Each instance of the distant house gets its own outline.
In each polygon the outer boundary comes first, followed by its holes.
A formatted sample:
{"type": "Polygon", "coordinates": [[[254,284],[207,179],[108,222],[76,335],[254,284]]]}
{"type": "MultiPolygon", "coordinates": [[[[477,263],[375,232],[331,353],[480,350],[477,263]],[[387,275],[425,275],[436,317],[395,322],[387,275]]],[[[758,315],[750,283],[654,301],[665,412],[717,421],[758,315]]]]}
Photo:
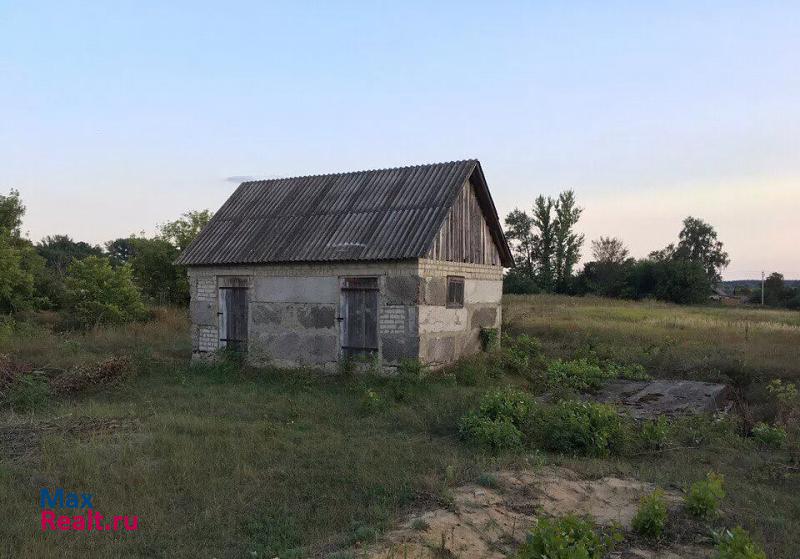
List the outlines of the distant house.
{"type": "Polygon", "coordinates": [[[188,267],[191,292],[193,356],[200,359],[225,346],[245,351],[252,364],[303,365],[334,369],[343,357],[364,356],[392,368],[408,357],[436,367],[480,349],[480,328],[500,328],[503,268],[514,264],[479,161],[473,160],[408,167],[248,182],[242,183],[177,261],[188,267]]]}

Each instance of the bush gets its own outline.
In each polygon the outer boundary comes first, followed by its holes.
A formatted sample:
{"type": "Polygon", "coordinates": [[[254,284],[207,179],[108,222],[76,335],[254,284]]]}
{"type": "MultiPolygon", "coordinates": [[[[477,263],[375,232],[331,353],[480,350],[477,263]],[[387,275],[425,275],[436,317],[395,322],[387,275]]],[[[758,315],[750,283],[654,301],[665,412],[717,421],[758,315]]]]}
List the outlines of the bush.
{"type": "Polygon", "coordinates": [[[764,551],[752,541],[748,533],[740,527],[737,527],[732,530],[727,530],[718,536],[715,559],[766,559],[766,555],[764,551]]]}
{"type": "Polygon", "coordinates": [[[526,543],[522,545],[517,555],[518,559],[600,559],[610,552],[621,540],[621,536],[617,530],[612,530],[608,533],[602,533],[597,529],[592,521],[571,515],[554,520],[544,518],[540,519],[528,535],[526,543]]]}
{"type": "Polygon", "coordinates": [[[599,389],[603,381],[610,378],[599,366],[583,358],[578,360],[568,361],[554,360],[547,368],[545,375],[545,385],[548,390],[561,390],[582,391],[599,389]]]}
{"type": "Polygon", "coordinates": [[[522,447],[522,433],[513,423],[510,419],[506,418],[491,419],[478,413],[473,412],[463,417],[459,425],[459,432],[463,438],[477,445],[489,448],[494,451],[505,449],[512,449],[522,447]]]}
{"type": "Polygon", "coordinates": [[[721,500],[724,498],[725,494],[723,486],[723,476],[713,472],[709,472],[706,479],[692,484],[685,498],[685,504],[686,508],[690,514],[698,518],[707,519],[713,518],[717,515],[721,500]]]}
{"type": "Polygon", "coordinates": [[[14,410],[19,412],[39,410],[46,406],[50,399],[51,393],[47,380],[41,373],[34,372],[20,375],[14,381],[7,390],[7,399],[8,403],[14,410]]]}
{"type": "Polygon", "coordinates": [[[615,378],[619,379],[644,381],[652,379],[643,366],[637,363],[633,363],[625,365],[611,363],[605,367],[608,378],[615,378]]]}
{"type": "Polygon", "coordinates": [[[555,405],[540,408],[531,420],[531,424],[536,430],[533,436],[537,443],[547,450],[565,453],[603,457],[622,450],[628,434],[628,427],[612,406],[588,402],[572,401],[562,401],[555,405]]]}
{"type": "Polygon", "coordinates": [[[531,396],[525,392],[509,388],[503,388],[490,391],[485,394],[481,401],[479,410],[480,414],[491,419],[509,419],[516,427],[521,427],[529,416],[535,405],[531,396]]]}
{"type": "Polygon", "coordinates": [[[783,428],[775,426],[771,426],[760,421],[752,430],[752,434],[755,440],[764,445],[778,448],[782,448],[785,444],[787,439],[787,433],[783,428]]]}
{"type": "Polygon", "coordinates": [[[657,450],[663,448],[666,444],[668,440],[670,431],[670,426],[668,421],[665,416],[660,416],[655,420],[645,420],[642,424],[640,432],[640,437],[641,445],[644,449],[651,450],[657,450]]]}
{"type": "Polygon", "coordinates": [[[498,331],[497,328],[480,328],[480,338],[483,351],[491,351],[496,350],[499,344],[498,331]]]}
{"type": "Polygon", "coordinates": [[[649,495],[642,497],[638,510],[632,521],[632,527],[637,533],[645,537],[655,539],[661,536],[664,530],[667,518],[667,507],[664,497],[664,493],[661,489],[657,489],[649,495]]]}
{"type": "Polygon", "coordinates": [[[524,334],[518,336],[514,337],[507,335],[503,335],[501,362],[503,367],[510,372],[516,374],[524,376],[529,376],[534,372],[544,369],[545,361],[541,345],[537,339],[524,334]]]}
{"type": "Polygon", "coordinates": [[[489,447],[494,450],[517,448],[521,446],[523,435],[522,428],[530,415],[534,405],[532,398],[527,393],[509,388],[488,391],[482,398],[477,412],[471,412],[461,419],[459,426],[459,430],[462,437],[481,446],[489,447]]]}
{"type": "Polygon", "coordinates": [[[69,318],[84,328],[104,323],[120,323],[143,319],[147,314],[139,291],[133,281],[130,267],[124,266],[114,268],[107,259],[93,256],[81,260],[75,260],[69,265],[66,281],[66,296],[69,318]]]}
{"type": "Polygon", "coordinates": [[[378,412],[383,406],[383,400],[377,392],[371,388],[367,388],[362,394],[359,407],[363,414],[372,414],[378,412]]]}

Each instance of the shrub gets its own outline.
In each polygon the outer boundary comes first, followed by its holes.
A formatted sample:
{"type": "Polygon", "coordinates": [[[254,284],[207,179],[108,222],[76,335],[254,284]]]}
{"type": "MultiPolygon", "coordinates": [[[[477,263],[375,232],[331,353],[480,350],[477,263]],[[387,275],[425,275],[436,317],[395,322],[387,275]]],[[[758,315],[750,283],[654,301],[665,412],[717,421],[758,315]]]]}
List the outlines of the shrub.
{"type": "Polygon", "coordinates": [[[786,426],[796,426],[800,421],[800,393],[794,383],[784,383],[778,379],[773,379],[768,386],[768,391],[776,398],[778,405],[778,415],[777,422],[786,426]]]}
{"type": "Polygon", "coordinates": [[[562,401],[555,405],[540,408],[530,422],[536,430],[532,435],[544,449],[566,453],[603,457],[621,450],[626,440],[628,428],[612,406],[588,402],[572,401],[562,401]]]}
{"type": "Polygon", "coordinates": [[[17,377],[7,390],[7,400],[10,406],[16,411],[22,412],[39,410],[46,406],[51,396],[51,391],[46,379],[41,373],[34,372],[23,374],[17,377]]]}
{"type": "Polygon", "coordinates": [[[476,386],[483,383],[487,376],[487,371],[486,364],[481,355],[477,355],[460,360],[454,368],[454,374],[457,383],[464,386],[476,386]]]}
{"type": "Polygon", "coordinates": [[[522,433],[509,418],[492,419],[474,412],[462,417],[459,426],[459,431],[462,437],[480,446],[487,447],[495,451],[505,449],[519,448],[522,444],[522,433]]]}
{"type": "Polygon", "coordinates": [[[752,541],[748,533],[740,527],[737,527],[732,530],[727,530],[717,537],[716,552],[715,559],[766,559],[766,555],[764,551],[752,541]]]}
{"type": "Polygon", "coordinates": [[[666,444],[669,438],[670,426],[666,416],[659,416],[656,420],[645,420],[642,424],[640,432],[640,439],[642,447],[649,450],[657,450],[663,448],[666,444]]]}
{"type": "Polygon", "coordinates": [[[617,530],[612,530],[608,533],[601,533],[591,520],[579,518],[573,515],[569,515],[555,520],[544,518],[540,519],[528,535],[526,543],[522,545],[517,555],[518,559],[600,559],[610,552],[622,538],[617,530]]]}
{"type": "Polygon", "coordinates": [[[481,400],[479,409],[480,414],[491,419],[509,419],[516,427],[521,427],[528,417],[535,405],[532,397],[528,394],[522,391],[509,388],[505,388],[488,391],[481,400]]]}
{"type": "Polygon", "coordinates": [[[503,367],[510,372],[519,375],[528,376],[532,373],[543,368],[545,363],[544,357],[541,345],[537,339],[524,334],[514,337],[505,334],[503,337],[501,362],[503,367]]]}
{"type": "Polygon", "coordinates": [[[426,371],[425,367],[418,359],[404,358],[400,362],[397,368],[397,375],[405,380],[418,381],[424,379],[426,371]]]}
{"type": "Polygon", "coordinates": [[[633,529],[642,536],[655,539],[661,536],[664,530],[667,518],[667,508],[664,496],[664,492],[660,489],[656,489],[652,494],[642,497],[636,514],[633,519],[632,524],[633,529]]]}
{"type": "Polygon", "coordinates": [[[462,437],[479,445],[488,447],[494,450],[517,448],[521,446],[523,437],[522,428],[529,416],[533,407],[533,401],[527,393],[509,388],[488,391],[482,398],[477,412],[472,412],[463,417],[459,424],[459,430],[462,437]]]}
{"type": "Polygon", "coordinates": [[[597,390],[607,378],[612,378],[597,365],[592,363],[586,359],[582,358],[577,360],[569,361],[554,360],[547,368],[545,375],[545,384],[547,389],[569,390],[576,391],[597,390]]]}
{"type": "Polygon", "coordinates": [[[372,414],[377,412],[383,407],[383,401],[379,394],[374,390],[368,387],[362,394],[360,402],[360,410],[365,414],[372,414]]]}
{"type": "Polygon", "coordinates": [[[778,448],[782,448],[785,444],[787,439],[787,433],[783,428],[775,426],[771,426],[760,421],[752,430],[752,434],[755,440],[764,445],[778,448]]]}
{"type": "Polygon", "coordinates": [[[480,338],[483,351],[492,351],[497,349],[499,343],[498,330],[497,328],[480,328],[480,338]]]}
{"type": "Polygon", "coordinates": [[[608,378],[615,378],[629,380],[641,380],[639,381],[651,380],[652,377],[648,374],[643,366],[637,363],[633,363],[625,365],[611,363],[606,366],[606,371],[608,378]]]}
{"type": "Polygon", "coordinates": [[[720,503],[725,495],[723,484],[723,476],[713,472],[709,472],[706,479],[692,484],[685,498],[685,506],[690,514],[698,518],[709,519],[717,515],[720,503]]]}
{"type": "Polygon", "coordinates": [[[74,260],[69,266],[66,279],[66,288],[67,309],[71,319],[84,328],[103,323],[119,323],[142,319],[147,314],[139,291],[133,281],[130,266],[112,267],[108,259],[92,256],[81,260],[74,260]]]}

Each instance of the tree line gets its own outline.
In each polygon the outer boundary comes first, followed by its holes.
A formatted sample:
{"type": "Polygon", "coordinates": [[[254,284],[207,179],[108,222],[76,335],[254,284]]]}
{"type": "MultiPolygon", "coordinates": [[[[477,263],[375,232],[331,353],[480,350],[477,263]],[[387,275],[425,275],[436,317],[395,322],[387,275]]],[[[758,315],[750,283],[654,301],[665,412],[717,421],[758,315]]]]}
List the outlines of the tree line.
{"type": "Polygon", "coordinates": [[[568,189],[555,198],[540,196],[536,198],[530,213],[516,208],[505,219],[507,237],[511,244],[516,266],[507,273],[504,280],[504,293],[560,293],[576,295],[595,294],[600,296],[633,299],[653,298],[684,304],[700,303],[708,300],[714,288],[721,281],[721,272],[729,263],[729,258],[713,227],[701,219],[690,217],[685,218],[677,241],[640,259],[632,258],[621,239],[613,237],[602,237],[591,242],[592,261],[586,262],[580,271],[573,272],[580,259],[584,236],[574,231],[583,209],[577,206],[574,192],[568,189]]]}
{"type": "Polygon", "coordinates": [[[17,190],[11,190],[8,195],[0,195],[0,312],[8,313],[32,310],[52,310],[62,312],[64,324],[86,327],[105,322],[122,322],[145,317],[147,304],[184,305],[189,301],[189,287],[185,269],[174,265],[175,260],[213,215],[208,210],[185,213],[176,220],[160,225],[158,234],[148,237],[143,234],[114,239],[101,246],[74,240],[67,235],[47,236],[35,244],[21,234],[21,225],[26,209],[17,190]]]}

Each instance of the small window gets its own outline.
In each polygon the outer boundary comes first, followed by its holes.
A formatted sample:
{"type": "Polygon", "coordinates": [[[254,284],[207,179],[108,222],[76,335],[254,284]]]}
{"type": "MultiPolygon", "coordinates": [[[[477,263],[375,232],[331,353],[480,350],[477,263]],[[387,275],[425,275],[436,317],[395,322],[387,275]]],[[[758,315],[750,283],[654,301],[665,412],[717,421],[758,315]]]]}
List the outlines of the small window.
{"type": "Polygon", "coordinates": [[[464,304],[464,278],[462,277],[448,276],[447,280],[447,308],[462,308],[464,304]]]}

